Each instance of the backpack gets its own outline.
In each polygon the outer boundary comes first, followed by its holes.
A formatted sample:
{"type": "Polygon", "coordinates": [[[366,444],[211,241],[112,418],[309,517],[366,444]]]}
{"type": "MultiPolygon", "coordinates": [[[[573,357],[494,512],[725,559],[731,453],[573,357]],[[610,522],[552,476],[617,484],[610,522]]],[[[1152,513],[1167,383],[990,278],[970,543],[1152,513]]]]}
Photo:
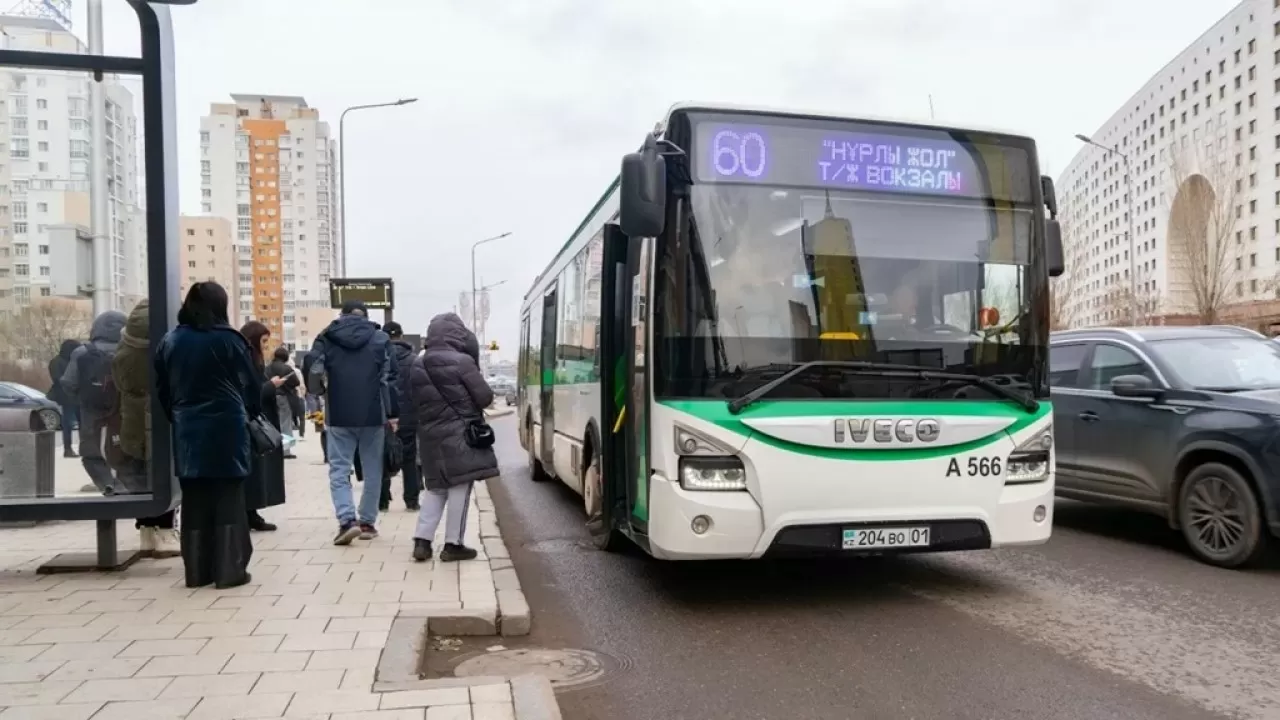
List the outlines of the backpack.
{"type": "Polygon", "coordinates": [[[103,415],[108,414],[118,407],[119,399],[112,376],[112,355],[90,345],[84,354],[77,359],[78,395],[81,406],[96,414],[103,415]]]}

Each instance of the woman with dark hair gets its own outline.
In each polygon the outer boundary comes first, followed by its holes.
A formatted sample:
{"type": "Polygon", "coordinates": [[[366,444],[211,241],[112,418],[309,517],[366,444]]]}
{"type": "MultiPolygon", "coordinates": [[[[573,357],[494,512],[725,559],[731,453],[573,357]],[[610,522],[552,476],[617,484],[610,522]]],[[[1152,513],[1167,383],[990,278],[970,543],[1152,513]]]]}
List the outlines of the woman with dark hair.
{"type": "Polygon", "coordinates": [[[153,361],[159,402],[173,427],[175,468],[183,490],[180,541],[187,587],[193,588],[213,584],[220,588],[238,587],[251,581],[247,569],[252,552],[243,485],[252,471],[252,445],[247,423],[260,412],[261,399],[246,339],[228,324],[228,293],[215,282],[197,282],[191,287],[178,314],[179,326],[165,335],[156,349],[153,361]]]}
{"type": "MultiPolygon", "coordinates": [[[[277,526],[266,521],[257,511],[285,503],[285,489],[283,451],[278,450],[254,458],[253,471],[245,487],[250,529],[261,532],[275,531],[277,526]]],[[[265,358],[271,343],[271,332],[262,322],[250,321],[240,329],[249,344],[262,415],[277,428],[281,430],[281,420],[278,408],[278,390],[287,383],[287,378],[269,376],[265,358]]]]}

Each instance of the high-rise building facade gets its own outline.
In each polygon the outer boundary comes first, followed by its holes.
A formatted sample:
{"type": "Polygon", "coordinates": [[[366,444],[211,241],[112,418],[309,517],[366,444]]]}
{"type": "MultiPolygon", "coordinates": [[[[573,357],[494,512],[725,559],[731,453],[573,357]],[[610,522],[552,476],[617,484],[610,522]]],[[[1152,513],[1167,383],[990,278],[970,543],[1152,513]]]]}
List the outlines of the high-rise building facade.
{"type": "Polygon", "coordinates": [[[289,347],[301,347],[297,311],[329,307],[328,280],[341,275],[341,239],[337,221],[336,147],[328,124],[299,96],[232,95],[232,103],[215,103],[201,122],[201,175],[202,213],[229,220],[235,228],[239,288],[238,309],[241,319],[259,319],[289,347]]]}
{"type": "Polygon", "coordinates": [[[1244,0],[1166,65],[1089,137],[1098,145],[1084,144],[1057,183],[1069,266],[1068,291],[1058,293],[1073,326],[1127,324],[1131,308],[1140,306],[1147,322],[1186,321],[1204,312],[1207,282],[1222,284],[1220,317],[1235,315],[1240,319],[1271,313],[1280,293],[1280,0],[1244,0]],[[1130,302],[1131,279],[1138,301],[1130,302]]]}
{"type": "MultiPolygon", "coordinates": [[[[82,73],[6,68],[0,71],[0,116],[6,119],[0,138],[6,151],[0,159],[0,313],[11,313],[50,293],[49,238],[47,227],[63,224],[90,226],[89,184],[90,180],[90,74],[82,73]]],[[[146,294],[146,251],[139,183],[141,130],[132,91],[109,77],[105,82],[108,200],[114,307],[127,310],[146,294]]],[[[49,19],[0,16],[0,45],[6,49],[51,52],[85,53],[87,49],[77,38],[49,19]]]]}
{"type": "MultiPolygon", "coordinates": [[[[180,297],[184,297],[191,286],[197,282],[214,281],[223,286],[231,298],[239,297],[239,273],[234,235],[230,221],[225,218],[210,216],[192,216],[184,215],[179,218],[179,259],[180,297]]],[[[228,313],[233,326],[239,327],[241,323],[238,305],[233,301],[228,313]]]]}

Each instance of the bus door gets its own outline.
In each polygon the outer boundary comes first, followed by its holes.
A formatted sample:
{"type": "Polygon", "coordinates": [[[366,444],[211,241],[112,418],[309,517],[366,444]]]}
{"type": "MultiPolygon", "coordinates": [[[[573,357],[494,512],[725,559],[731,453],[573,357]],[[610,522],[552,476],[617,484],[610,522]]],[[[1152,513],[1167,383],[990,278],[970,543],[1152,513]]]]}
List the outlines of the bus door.
{"type": "Polygon", "coordinates": [[[651,240],[627,238],[616,225],[610,224],[605,229],[602,269],[601,313],[603,328],[600,340],[600,357],[609,359],[601,365],[601,467],[604,483],[604,501],[612,525],[622,529],[633,528],[643,530],[647,524],[648,469],[646,420],[647,414],[647,365],[646,361],[648,261],[651,240]]]}
{"type": "Polygon", "coordinates": [[[629,244],[626,276],[627,280],[626,295],[630,309],[629,327],[624,328],[628,344],[626,378],[628,386],[626,396],[629,431],[626,436],[629,465],[627,489],[630,510],[629,517],[632,526],[642,532],[647,530],[650,469],[648,454],[648,354],[650,259],[653,240],[649,238],[633,238],[629,244]]]}
{"type": "Polygon", "coordinates": [[[550,474],[555,475],[554,454],[554,390],[556,379],[557,308],[558,288],[554,286],[544,297],[542,311],[540,361],[540,412],[541,436],[539,446],[539,455],[544,469],[550,474]]]}

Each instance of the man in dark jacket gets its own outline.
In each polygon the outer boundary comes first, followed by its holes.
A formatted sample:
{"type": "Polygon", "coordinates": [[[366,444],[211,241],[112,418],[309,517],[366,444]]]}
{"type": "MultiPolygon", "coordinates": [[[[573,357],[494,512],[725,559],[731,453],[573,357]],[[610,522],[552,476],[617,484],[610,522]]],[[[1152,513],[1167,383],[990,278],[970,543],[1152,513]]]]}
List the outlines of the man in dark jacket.
{"type": "Polygon", "coordinates": [[[89,343],[74,350],[60,381],[68,400],[80,408],[79,446],[83,465],[95,487],[104,494],[114,494],[116,479],[104,456],[104,438],[107,416],[117,408],[118,400],[111,375],[113,361],[127,320],[122,312],[112,310],[98,315],[92,323],[89,343]]]}
{"type": "Polygon", "coordinates": [[[78,340],[64,339],[61,345],[59,354],[49,361],[48,370],[51,380],[51,388],[47,395],[49,399],[59,404],[61,412],[61,426],[65,457],[70,458],[78,457],[72,447],[72,433],[78,420],[78,406],[70,401],[61,384],[61,379],[67,370],[72,354],[82,345],[78,340]]]}
{"type": "MultiPolygon", "coordinates": [[[[410,380],[412,364],[417,352],[404,338],[402,326],[397,322],[387,322],[384,329],[391,341],[392,358],[396,365],[399,381],[393,389],[397,395],[397,405],[406,409],[401,413],[397,435],[403,446],[402,468],[404,499],[407,510],[416,511],[420,509],[419,498],[421,487],[417,454],[416,434],[418,425],[416,414],[411,411],[413,404],[410,380]]],[[[391,499],[391,477],[384,474],[381,507],[389,506],[391,499]]]]}
{"type": "Polygon", "coordinates": [[[342,309],[342,314],[317,337],[304,363],[308,390],[326,396],[326,422],[331,496],[340,528],[333,544],[348,545],[357,537],[371,539],[377,536],[376,523],[381,482],[364,482],[358,511],[352,502],[351,472],[355,452],[359,449],[364,477],[382,478],[384,445],[386,428],[396,431],[398,412],[396,393],[391,392],[397,381],[396,366],[391,357],[388,337],[367,318],[364,303],[349,300],[342,309]]]}
{"type": "Polygon", "coordinates": [[[466,516],[473,483],[498,476],[498,465],[493,447],[475,447],[468,440],[468,426],[484,420],[484,410],[493,402],[493,392],[478,367],[479,348],[477,339],[456,314],[446,313],[435,317],[429,325],[423,355],[412,364],[411,388],[419,423],[418,444],[426,489],[415,533],[414,559],[423,562],[432,556],[432,540],[444,511],[448,508],[445,543],[439,558],[444,562],[474,559],[478,552],[464,545],[466,516]]]}

